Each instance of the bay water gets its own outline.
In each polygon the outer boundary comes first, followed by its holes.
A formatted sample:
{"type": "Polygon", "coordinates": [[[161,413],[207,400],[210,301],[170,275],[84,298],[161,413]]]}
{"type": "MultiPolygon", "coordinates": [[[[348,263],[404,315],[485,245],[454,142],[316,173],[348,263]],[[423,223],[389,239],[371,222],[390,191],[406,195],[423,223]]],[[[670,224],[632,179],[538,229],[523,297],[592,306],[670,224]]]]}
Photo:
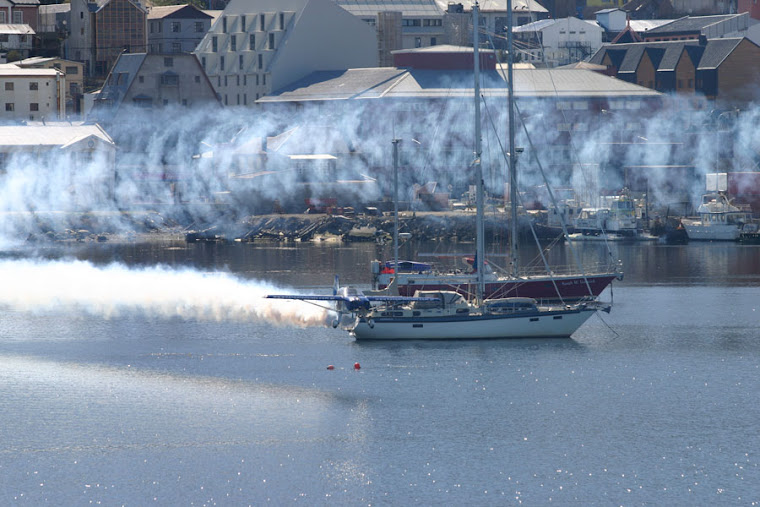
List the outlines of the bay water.
{"type": "MultiPolygon", "coordinates": [[[[614,245],[613,255],[622,260],[626,276],[603,295],[614,303],[611,313],[592,317],[571,339],[392,343],[355,343],[349,335],[320,322],[319,308],[262,306],[260,297],[269,291],[327,290],[335,273],[346,284],[369,286],[369,261],[390,252],[373,244],[235,244],[154,242],[142,244],[88,244],[6,252],[0,261],[3,284],[0,306],[0,502],[4,505],[278,505],[296,503],[308,505],[755,505],[760,496],[760,246],[715,243],[614,245]]],[[[580,245],[583,260],[607,255],[601,244],[580,245]]],[[[561,246],[554,261],[571,259],[561,246]]]]}

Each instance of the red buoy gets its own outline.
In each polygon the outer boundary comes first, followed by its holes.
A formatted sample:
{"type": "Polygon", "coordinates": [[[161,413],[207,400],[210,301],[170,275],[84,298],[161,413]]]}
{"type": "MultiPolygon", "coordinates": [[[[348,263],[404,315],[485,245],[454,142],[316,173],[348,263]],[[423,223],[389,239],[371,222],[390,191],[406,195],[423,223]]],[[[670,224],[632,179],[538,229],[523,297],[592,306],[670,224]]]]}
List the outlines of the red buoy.
{"type": "Polygon", "coordinates": [[[327,370],[334,370],[334,365],[328,365],[327,368],[327,370]]]}
{"type": "Polygon", "coordinates": [[[360,363],[356,362],[355,364],[354,362],[354,368],[355,370],[359,370],[361,367],[360,363]]]}

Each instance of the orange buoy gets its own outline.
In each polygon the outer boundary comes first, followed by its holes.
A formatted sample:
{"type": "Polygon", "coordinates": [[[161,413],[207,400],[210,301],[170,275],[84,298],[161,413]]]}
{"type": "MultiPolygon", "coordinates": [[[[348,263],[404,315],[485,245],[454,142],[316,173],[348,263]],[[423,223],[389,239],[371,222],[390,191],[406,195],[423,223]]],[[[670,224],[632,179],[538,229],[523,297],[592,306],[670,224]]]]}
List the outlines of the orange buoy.
{"type": "Polygon", "coordinates": [[[354,368],[355,370],[359,370],[361,367],[360,363],[356,362],[355,364],[354,362],[354,368]]]}
{"type": "Polygon", "coordinates": [[[327,368],[327,370],[334,370],[334,365],[328,365],[327,368]]]}

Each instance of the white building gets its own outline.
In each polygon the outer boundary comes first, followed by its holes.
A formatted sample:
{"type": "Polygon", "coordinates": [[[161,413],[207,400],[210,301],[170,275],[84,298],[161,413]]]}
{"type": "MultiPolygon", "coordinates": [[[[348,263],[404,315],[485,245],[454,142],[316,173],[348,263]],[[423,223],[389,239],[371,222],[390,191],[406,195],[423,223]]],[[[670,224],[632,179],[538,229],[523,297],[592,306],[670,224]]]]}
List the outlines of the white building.
{"type": "Polygon", "coordinates": [[[56,69],[22,68],[14,64],[2,64],[0,68],[0,122],[7,122],[26,120],[46,120],[65,119],[66,113],[66,82],[64,73],[56,69]]]}
{"type": "Polygon", "coordinates": [[[232,0],[199,45],[195,52],[223,104],[230,105],[252,106],[258,98],[287,85],[317,70],[338,70],[356,67],[373,67],[377,65],[377,42],[372,28],[342,9],[332,0],[261,0],[254,3],[246,0],[232,0]]]}
{"type": "MultiPolygon", "coordinates": [[[[113,194],[116,148],[114,142],[102,128],[95,124],[86,125],[81,123],[57,122],[50,123],[46,122],[27,125],[0,125],[0,171],[5,172],[13,168],[21,168],[28,178],[36,178],[55,179],[54,183],[66,189],[66,196],[57,196],[59,204],[67,200],[71,203],[89,203],[106,202],[113,194]]],[[[43,205],[44,198],[38,204],[43,205]]]]}
{"type": "Polygon", "coordinates": [[[539,64],[545,64],[550,67],[565,65],[583,60],[593,55],[602,45],[602,38],[603,30],[598,24],[581,20],[573,17],[559,19],[545,19],[514,28],[515,46],[521,61],[539,64]]]}

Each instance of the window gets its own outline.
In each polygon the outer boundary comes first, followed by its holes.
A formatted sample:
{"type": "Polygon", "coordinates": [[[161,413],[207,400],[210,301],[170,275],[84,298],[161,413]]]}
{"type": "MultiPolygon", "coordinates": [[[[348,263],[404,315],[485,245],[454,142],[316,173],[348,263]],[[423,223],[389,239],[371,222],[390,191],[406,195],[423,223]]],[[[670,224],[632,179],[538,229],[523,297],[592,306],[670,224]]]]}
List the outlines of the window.
{"type": "Polygon", "coordinates": [[[244,93],[243,96],[243,104],[246,105],[247,105],[247,94],[244,93]]]}
{"type": "Polygon", "coordinates": [[[265,31],[265,18],[264,14],[261,14],[259,18],[260,20],[260,31],[265,31]]]}
{"type": "Polygon", "coordinates": [[[195,32],[198,33],[202,33],[205,31],[204,28],[204,23],[202,22],[195,22],[195,32]]]}
{"type": "Polygon", "coordinates": [[[6,19],[6,15],[5,11],[0,11],[0,24],[5,24],[7,23],[6,19]]]}
{"type": "Polygon", "coordinates": [[[415,37],[415,48],[420,48],[422,45],[422,41],[421,37],[415,37]]]}
{"type": "Polygon", "coordinates": [[[11,112],[15,110],[14,105],[14,103],[6,103],[5,105],[5,109],[7,112],[11,112]]]}
{"type": "Polygon", "coordinates": [[[223,16],[222,21],[222,29],[223,33],[227,33],[227,17],[225,16],[223,16]]]}
{"type": "Polygon", "coordinates": [[[175,74],[171,73],[172,74],[168,73],[161,76],[161,84],[165,86],[178,86],[179,82],[179,76],[175,74]]]}
{"type": "Polygon", "coordinates": [[[218,50],[218,40],[217,36],[212,36],[212,52],[217,52],[218,50]]]}
{"type": "Polygon", "coordinates": [[[255,34],[251,33],[249,36],[249,49],[251,50],[255,50],[255,34]]]}
{"type": "Polygon", "coordinates": [[[263,68],[263,56],[264,55],[260,54],[258,56],[258,68],[261,69],[263,68]]]}
{"type": "Polygon", "coordinates": [[[167,67],[173,67],[173,58],[171,57],[165,57],[164,60],[164,66],[167,67]]]}
{"type": "Polygon", "coordinates": [[[222,56],[220,58],[220,67],[221,71],[224,71],[225,69],[225,58],[226,57],[222,56]]]}
{"type": "Polygon", "coordinates": [[[266,86],[266,74],[263,74],[262,77],[262,85],[266,86]]]}
{"type": "Polygon", "coordinates": [[[240,86],[240,75],[238,74],[236,75],[237,81],[237,86],[240,86]]]}
{"type": "Polygon", "coordinates": [[[0,42],[9,42],[9,35],[7,34],[0,34],[0,42]]]}
{"type": "Polygon", "coordinates": [[[78,75],[78,67],[76,66],[66,66],[65,69],[65,74],[68,75],[78,75]]]}
{"type": "Polygon", "coordinates": [[[38,90],[38,82],[30,82],[29,85],[29,89],[30,91],[34,91],[38,90]]]}
{"type": "Polygon", "coordinates": [[[22,24],[23,22],[23,13],[20,11],[15,11],[12,13],[13,23],[14,24],[22,24]]]}
{"type": "Polygon", "coordinates": [[[181,23],[179,22],[171,22],[170,28],[172,33],[180,33],[181,31],[181,23]]]}
{"type": "Polygon", "coordinates": [[[205,71],[206,67],[206,58],[205,56],[201,58],[201,64],[205,71]]]}
{"type": "Polygon", "coordinates": [[[279,13],[279,30],[284,30],[284,13],[279,13]]]}
{"type": "Polygon", "coordinates": [[[13,91],[14,89],[14,83],[12,82],[6,82],[5,85],[5,90],[8,91],[13,91]]]}
{"type": "Polygon", "coordinates": [[[243,75],[243,85],[246,86],[247,86],[247,75],[243,75]]]}
{"type": "Polygon", "coordinates": [[[227,87],[228,85],[228,76],[224,76],[224,86],[227,87]]]}
{"type": "Polygon", "coordinates": [[[255,82],[257,87],[260,83],[259,82],[259,75],[257,74],[256,73],[256,77],[255,82]]]}
{"type": "Polygon", "coordinates": [[[138,82],[140,83],[144,83],[144,76],[140,75],[139,77],[138,75],[138,82]]]}
{"type": "Polygon", "coordinates": [[[173,42],[172,45],[172,52],[175,53],[182,53],[181,42],[173,42]]]}
{"type": "Polygon", "coordinates": [[[244,32],[246,31],[246,19],[245,15],[242,15],[241,18],[241,31],[244,32]]]}
{"type": "Polygon", "coordinates": [[[235,52],[236,50],[237,52],[236,36],[234,35],[232,35],[230,40],[231,46],[231,51],[235,52]]]}
{"type": "Polygon", "coordinates": [[[435,37],[431,37],[430,41],[430,45],[433,46],[437,45],[437,38],[435,37]]]}
{"type": "Polygon", "coordinates": [[[269,35],[268,44],[268,49],[270,50],[274,50],[275,48],[275,35],[274,33],[270,33],[269,35]]]}
{"type": "Polygon", "coordinates": [[[195,77],[194,75],[194,79],[195,83],[200,83],[200,76],[196,75],[195,77]]]}
{"type": "Polygon", "coordinates": [[[421,26],[421,20],[419,19],[403,19],[402,22],[402,26],[405,27],[417,27],[421,26]]]}
{"type": "Polygon", "coordinates": [[[240,54],[238,60],[239,58],[239,69],[242,70],[243,70],[244,64],[244,55],[240,54]]]}

